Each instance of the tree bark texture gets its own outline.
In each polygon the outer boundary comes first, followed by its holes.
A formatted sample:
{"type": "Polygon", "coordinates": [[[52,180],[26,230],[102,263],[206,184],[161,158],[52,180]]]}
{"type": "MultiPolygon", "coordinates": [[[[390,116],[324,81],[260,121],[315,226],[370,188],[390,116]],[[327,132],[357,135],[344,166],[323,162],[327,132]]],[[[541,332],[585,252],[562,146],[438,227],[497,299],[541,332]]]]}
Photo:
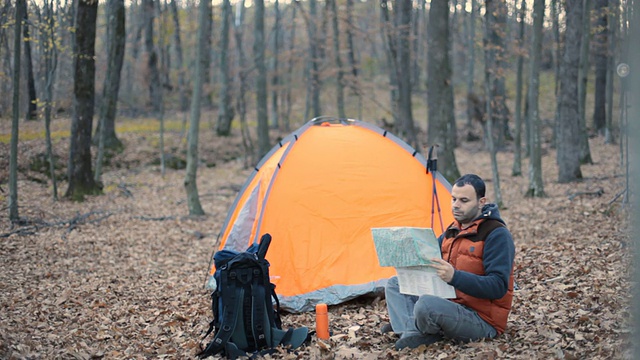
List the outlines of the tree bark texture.
{"type": "Polygon", "coordinates": [[[41,28],[41,34],[43,38],[50,42],[50,46],[45,47],[44,51],[45,61],[45,74],[44,103],[45,138],[46,144],[47,156],[49,163],[49,171],[52,187],[53,200],[58,201],[58,186],[55,172],[56,164],[56,159],[53,153],[53,146],[51,136],[51,125],[55,79],[58,59],[58,50],[55,38],[55,26],[53,1],[45,1],[44,7],[45,13],[45,26],[41,28]]]}
{"type": "Polygon", "coordinates": [[[359,63],[356,57],[356,49],[354,40],[355,36],[354,34],[356,27],[354,23],[354,0],[346,0],[346,39],[348,51],[348,56],[349,68],[350,70],[345,77],[348,79],[348,83],[351,90],[357,97],[357,118],[362,119],[362,93],[359,82],[359,63]]]}
{"type": "Polygon", "coordinates": [[[591,25],[591,18],[592,0],[583,0],[583,15],[582,36],[580,52],[579,78],[578,81],[578,96],[580,116],[581,126],[581,164],[594,164],[590,152],[588,129],[586,119],[586,90],[588,82],[588,74],[590,66],[589,55],[589,51],[591,39],[590,33],[591,25]]]}
{"type": "Polygon", "coordinates": [[[209,12],[208,0],[201,0],[199,7],[199,25],[197,33],[196,61],[194,74],[193,91],[191,102],[190,120],[189,127],[187,153],[187,163],[184,184],[187,197],[187,202],[190,215],[203,215],[204,211],[200,203],[197,185],[198,151],[199,129],[202,99],[202,92],[204,73],[204,67],[208,65],[206,51],[206,24],[208,20],[209,12]]]}
{"type": "Polygon", "coordinates": [[[339,21],[338,8],[335,0],[326,0],[330,3],[332,18],[333,45],[335,64],[337,73],[336,84],[336,93],[337,115],[341,118],[346,118],[344,91],[344,72],[342,59],[340,51],[339,21]]]}
{"type": "MultiPolygon", "coordinates": [[[[637,246],[637,239],[634,245],[634,267],[632,293],[633,300],[631,302],[632,306],[633,322],[634,329],[632,343],[634,344],[632,357],[636,359],[640,358],[640,331],[636,331],[640,328],[640,246],[637,246]]],[[[629,91],[629,103],[636,105],[629,108],[629,119],[640,119],[640,101],[640,71],[631,71],[628,79],[630,88],[629,91]]],[[[629,122],[631,132],[630,138],[635,140],[630,145],[632,146],[630,153],[635,155],[631,158],[631,168],[635,179],[638,179],[640,175],[640,144],[637,139],[640,139],[640,122],[636,121],[629,122]]],[[[634,16],[630,24],[630,39],[640,39],[640,1],[634,1],[632,5],[634,16]]],[[[629,64],[631,69],[640,69],[640,47],[631,45],[629,48],[629,64]]],[[[640,208],[640,181],[633,181],[627,190],[636,195],[631,197],[633,200],[631,206],[635,209],[640,208]]],[[[636,210],[632,211],[634,223],[633,230],[636,234],[640,229],[640,212],[636,210]]]]}
{"type": "Polygon", "coordinates": [[[209,109],[212,108],[213,103],[212,92],[212,73],[211,65],[213,57],[213,46],[212,42],[213,36],[213,10],[212,3],[210,0],[205,2],[207,9],[206,22],[203,24],[205,33],[203,46],[204,46],[203,54],[205,61],[203,77],[204,77],[203,82],[202,96],[203,96],[202,102],[204,107],[209,109]]]}
{"type": "Polygon", "coordinates": [[[605,138],[605,143],[610,144],[615,143],[615,137],[613,131],[613,119],[614,85],[616,70],[616,61],[615,54],[617,46],[618,29],[619,25],[618,22],[619,4],[617,0],[610,0],[608,15],[608,26],[609,30],[608,37],[607,68],[606,91],[606,115],[605,138]]]}
{"type": "Polygon", "coordinates": [[[571,182],[582,178],[580,166],[581,144],[579,103],[578,98],[578,75],[579,71],[583,8],[580,0],[565,0],[566,20],[564,50],[560,67],[560,83],[558,104],[557,149],[558,181],[562,183],[571,182]]]}
{"type": "Polygon", "coordinates": [[[122,143],[118,138],[115,131],[115,122],[117,111],[118,98],[120,93],[121,75],[124,61],[126,40],[126,30],[125,26],[126,12],[124,0],[109,0],[107,4],[108,8],[108,21],[109,33],[107,50],[108,54],[108,60],[106,73],[103,85],[103,96],[100,111],[99,125],[97,132],[102,131],[100,127],[104,125],[104,147],[108,149],[119,149],[123,147],[122,143]]]}
{"type": "Polygon", "coordinates": [[[279,67],[279,56],[281,52],[282,42],[281,14],[279,0],[275,0],[273,5],[275,14],[273,29],[273,54],[271,58],[271,109],[269,118],[270,120],[270,127],[276,129],[279,127],[280,120],[279,99],[280,70],[279,67]]]}
{"type": "MultiPolygon", "coordinates": [[[[498,62],[497,58],[500,52],[498,46],[494,45],[492,39],[497,25],[494,21],[495,17],[487,15],[484,30],[485,47],[484,51],[485,55],[485,80],[484,82],[485,94],[492,94],[488,98],[485,104],[486,109],[485,132],[486,142],[489,150],[491,163],[495,202],[500,209],[503,205],[500,186],[500,182],[496,156],[497,150],[496,148],[493,129],[496,109],[494,105],[494,94],[492,90],[494,86],[497,69],[493,68],[498,62]]],[[[487,3],[487,12],[490,8],[490,4],[487,3]]]]}
{"type": "Polygon", "coordinates": [[[218,117],[216,129],[216,133],[220,136],[229,136],[231,133],[231,125],[234,115],[231,96],[231,81],[228,62],[229,54],[229,47],[230,25],[232,14],[232,7],[229,0],[223,0],[222,5],[222,11],[219,53],[219,72],[221,83],[218,107],[218,117]]]}
{"type": "Polygon", "coordinates": [[[150,101],[153,111],[157,114],[161,111],[160,106],[161,92],[160,75],[158,67],[158,57],[154,42],[154,21],[155,15],[154,0],[143,0],[144,11],[145,15],[145,48],[147,55],[147,68],[149,76],[148,81],[150,101]]]}
{"type": "Polygon", "coordinates": [[[176,0],[171,0],[170,5],[174,27],[174,42],[176,57],[176,67],[178,70],[179,103],[180,104],[179,109],[182,111],[186,111],[188,107],[188,100],[185,94],[185,70],[183,61],[183,52],[181,34],[181,29],[176,2],[176,0]]]}
{"type": "Polygon", "coordinates": [[[256,78],[256,99],[258,146],[258,158],[262,158],[270,149],[270,145],[268,124],[268,104],[267,81],[267,70],[265,58],[265,42],[264,21],[265,11],[264,0],[256,0],[254,3],[255,7],[254,20],[254,38],[253,49],[254,63],[257,71],[256,78]]]}
{"type": "Polygon", "coordinates": [[[236,5],[236,14],[234,26],[234,36],[236,44],[237,59],[237,63],[239,70],[237,74],[239,89],[238,95],[236,98],[236,105],[240,120],[240,126],[243,146],[245,153],[244,162],[244,166],[255,165],[255,159],[256,155],[246,119],[247,108],[245,95],[248,87],[247,78],[247,62],[243,47],[244,27],[244,19],[245,9],[244,0],[239,0],[236,5]]]}
{"type": "Polygon", "coordinates": [[[449,55],[449,36],[449,7],[447,1],[432,2],[429,14],[427,33],[428,49],[427,86],[428,120],[427,141],[429,145],[440,145],[438,152],[439,164],[439,170],[449,181],[453,181],[459,177],[460,173],[457,167],[454,150],[454,140],[450,135],[450,126],[454,117],[453,108],[453,96],[451,62],[449,55]]]}
{"type": "Polygon", "coordinates": [[[397,28],[397,42],[398,46],[396,66],[398,85],[398,115],[401,122],[399,132],[404,140],[414,148],[420,150],[414,126],[412,103],[411,56],[411,16],[412,0],[396,0],[395,6],[396,10],[397,28]]]}
{"type": "Polygon", "coordinates": [[[609,6],[609,0],[595,0],[595,7],[594,11],[596,16],[595,31],[593,46],[593,53],[595,65],[595,96],[594,103],[593,122],[595,130],[602,134],[606,126],[606,91],[608,56],[608,17],[607,13],[609,6]]]}
{"type": "Polygon", "coordinates": [[[486,12],[485,17],[487,24],[490,24],[489,32],[486,36],[485,47],[489,47],[494,52],[493,61],[489,68],[493,73],[491,77],[493,79],[490,90],[490,94],[487,94],[487,99],[492,107],[493,116],[495,120],[497,137],[495,144],[498,148],[503,148],[505,141],[505,135],[508,135],[508,123],[509,113],[506,103],[506,92],[505,73],[507,69],[506,62],[506,41],[507,22],[506,24],[507,10],[504,0],[486,0],[486,12]]]}
{"type": "Polygon", "coordinates": [[[23,29],[24,51],[24,64],[26,65],[27,79],[27,86],[28,102],[27,111],[24,116],[28,120],[36,120],[38,116],[37,109],[37,99],[36,90],[33,67],[32,51],[31,46],[32,40],[30,35],[28,14],[26,1],[22,1],[16,4],[19,6],[23,6],[22,12],[25,24],[22,28],[23,29]]]}
{"type": "Polygon", "coordinates": [[[19,126],[20,70],[21,28],[24,15],[23,11],[25,7],[20,3],[26,0],[17,0],[15,12],[14,39],[14,65],[12,83],[13,81],[13,103],[10,152],[9,179],[9,218],[12,223],[19,221],[18,196],[18,191],[17,182],[19,126]]]}
{"type": "Polygon", "coordinates": [[[75,33],[76,52],[74,82],[74,112],[72,121],[70,143],[68,173],[69,182],[65,197],[78,201],[84,200],[84,195],[101,193],[101,189],[94,180],[92,169],[91,148],[91,139],[95,97],[95,50],[96,24],[98,8],[98,2],[94,0],[79,0],[77,7],[77,23],[75,33]]]}
{"type": "Polygon", "coordinates": [[[321,59],[321,49],[316,21],[318,17],[317,4],[317,0],[309,0],[309,15],[307,23],[308,30],[309,44],[310,77],[309,80],[311,104],[311,117],[313,118],[322,115],[320,95],[321,93],[320,67],[321,59]]]}
{"type": "Polygon", "coordinates": [[[542,41],[542,31],[544,16],[545,0],[535,0],[533,7],[533,27],[530,53],[528,99],[528,108],[527,121],[530,122],[530,138],[528,142],[530,158],[529,165],[529,189],[525,195],[535,197],[542,197],[546,196],[542,179],[541,140],[540,120],[538,111],[539,103],[539,77],[542,41]]]}
{"type": "MultiPolygon", "coordinates": [[[[292,107],[293,76],[291,71],[287,71],[285,74],[285,86],[283,100],[284,107],[283,112],[283,126],[285,131],[290,131],[290,118],[292,107]]],[[[294,50],[296,46],[295,38],[296,30],[296,23],[295,21],[298,9],[295,5],[292,10],[291,23],[292,23],[289,34],[289,41],[287,65],[287,69],[292,69],[295,62],[294,50]]]]}
{"type": "MultiPolygon", "coordinates": [[[[468,26],[469,32],[467,42],[467,72],[466,76],[467,80],[467,98],[468,100],[470,95],[474,93],[475,53],[476,24],[477,8],[477,4],[476,0],[471,0],[471,11],[469,15],[468,26]]],[[[474,107],[472,103],[467,100],[466,104],[467,118],[467,126],[471,126],[474,112],[474,107]]]]}
{"type": "Polygon", "coordinates": [[[518,14],[518,31],[519,31],[517,43],[516,97],[515,102],[515,125],[514,148],[514,161],[512,169],[512,176],[518,176],[522,175],[522,103],[523,81],[524,49],[525,23],[526,5],[526,0],[522,0],[518,14]]]}
{"type": "Polygon", "coordinates": [[[394,35],[396,30],[394,25],[391,20],[388,0],[381,0],[381,4],[380,8],[381,14],[381,33],[384,45],[385,45],[385,56],[388,69],[389,81],[391,111],[391,115],[393,118],[393,123],[397,128],[401,128],[401,119],[399,116],[399,100],[398,81],[397,77],[398,71],[397,56],[398,50],[397,37],[394,35]]]}

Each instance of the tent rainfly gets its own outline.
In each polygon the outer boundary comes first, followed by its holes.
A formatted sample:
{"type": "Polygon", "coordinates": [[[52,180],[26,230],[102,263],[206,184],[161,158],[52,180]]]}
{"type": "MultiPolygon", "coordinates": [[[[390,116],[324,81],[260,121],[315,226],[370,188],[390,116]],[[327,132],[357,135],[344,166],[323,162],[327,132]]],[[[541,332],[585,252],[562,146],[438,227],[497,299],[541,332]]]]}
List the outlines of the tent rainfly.
{"type": "MultiPolygon", "coordinates": [[[[357,120],[320,117],[310,121],[283,139],[264,156],[241,189],[229,211],[218,238],[220,250],[244,251],[266,233],[271,234],[272,240],[267,259],[270,263],[270,274],[283,309],[290,312],[310,311],[319,303],[335,305],[360,296],[382,290],[388,278],[396,274],[394,269],[379,266],[370,228],[395,226],[430,227],[439,236],[452,221],[450,185],[435,169],[435,160],[428,160],[400,139],[379,127],[357,120]]],[[[208,287],[212,289],[215,267],[210,263],[208,287]]]]}

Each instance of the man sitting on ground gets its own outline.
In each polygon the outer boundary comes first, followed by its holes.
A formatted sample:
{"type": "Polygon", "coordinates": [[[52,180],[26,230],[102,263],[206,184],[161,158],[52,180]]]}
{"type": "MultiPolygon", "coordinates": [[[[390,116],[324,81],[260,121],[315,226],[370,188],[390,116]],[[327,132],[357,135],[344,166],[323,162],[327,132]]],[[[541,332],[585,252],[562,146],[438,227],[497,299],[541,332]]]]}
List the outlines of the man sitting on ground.
{"type": "Polygon", "coordinates": [[[430,295],[414,296],[400,293],[397,276],[389,279],[385,291],[390,323],[382,327],[382,333],[393,331],[400,336],[395,345],[395,349],[413,348],[434,343],[445,338],[465,342],[483,339],[491,339],[504,332],[512,305],[513,289],[513,266],[515,254],[515,246],[510,232],[506,227],[495,204],[487,204],[485,182],[475,174],[467,174],[455,181],[452,190],[452,210],[455,220],[438,239],[443,259],[434,258],[431,265],[441,279],[455,288],[456,298],[450,300],[430,295]]]}

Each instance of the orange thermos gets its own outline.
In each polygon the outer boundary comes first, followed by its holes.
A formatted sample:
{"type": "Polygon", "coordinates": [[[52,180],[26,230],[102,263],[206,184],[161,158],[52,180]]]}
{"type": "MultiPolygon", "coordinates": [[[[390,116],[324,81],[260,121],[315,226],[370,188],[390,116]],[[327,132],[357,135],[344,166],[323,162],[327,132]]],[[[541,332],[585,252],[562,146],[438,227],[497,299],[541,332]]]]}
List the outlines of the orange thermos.
{"type": "Polygon", "coordinates": [[[327,304],[322,303],[316,305],[316,334],[317,338],[327,340],[329,339],[329,330],[328,311],[327,304]]]}

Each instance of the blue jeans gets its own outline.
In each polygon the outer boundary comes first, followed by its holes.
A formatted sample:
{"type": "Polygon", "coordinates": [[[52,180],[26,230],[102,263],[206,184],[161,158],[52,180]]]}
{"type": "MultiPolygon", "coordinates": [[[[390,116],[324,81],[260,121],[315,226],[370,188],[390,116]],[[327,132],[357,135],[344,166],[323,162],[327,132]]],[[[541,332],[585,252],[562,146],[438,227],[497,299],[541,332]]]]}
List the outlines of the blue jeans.
{"type": "Polygon", "coordinates": [[[485,338],[494,338],[497,334],[496,329],[483,320],[474,310],[446,299],[430,295],[416,296],[400,294],[397,276],[388,280],[385,290],[386,301],[391,325],[395,333],[401,334],[406,333],[420,333],[424,335],[442,338],[443,337],[465,342],[479,340],[485,338]]]}

